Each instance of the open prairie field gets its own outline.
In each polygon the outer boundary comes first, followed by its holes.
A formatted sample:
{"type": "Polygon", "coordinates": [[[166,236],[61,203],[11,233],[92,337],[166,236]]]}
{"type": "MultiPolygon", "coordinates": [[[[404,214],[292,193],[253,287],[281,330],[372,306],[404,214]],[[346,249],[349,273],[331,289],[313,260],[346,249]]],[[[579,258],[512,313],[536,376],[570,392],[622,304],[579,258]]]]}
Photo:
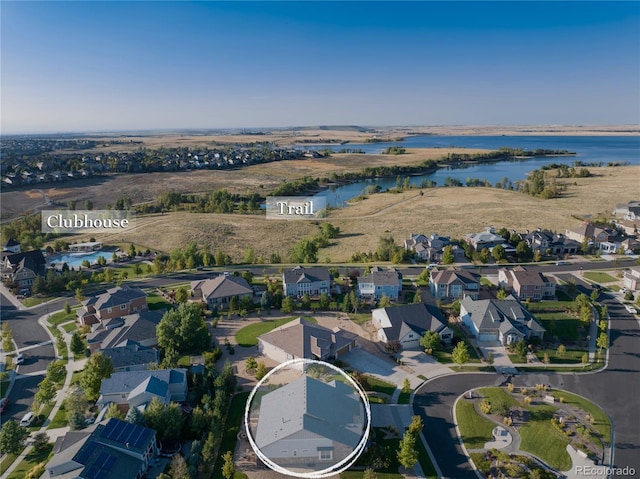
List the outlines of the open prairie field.
{"type": "Polygon", "coordinates": [[[241,169],[231,170],[205,170],[178,172],[160,172],[140,174],[118,174],[82,179],[52,187],[45,185],[38,189],[9,191],[2,192],[2,219],[9,219],[37,209],[42,209],[46,202],[45,196],[63,206],[70,200],[76,200],[79,208],[83,207],[84,200],[92,200],[95,209],[105,208],[106,204],[113,204],[118,198],[129,197],[137,204],[155,200],[161,192],[172,191],[183,193],[202,193],[224,188],[233,193],[244,194],[256,192],[263,196],[284,181],[288,181],[307,175],[315,177],[326,177],[332,172],[348,172],[359,171],[367,166],[396,165],[408,165],[417,164],[427,159],[437,159],[445,156],[449,153],[458,152],[471,154],[487,150],[456,148],[426,148],[409,150],[406,154],[396,155],[335,154],[328,158],[292,160],[253,165],[241,169]]]}
{"type": "MultiPolygon", "coordinates": [[[[318,256],[322,263],[328,258],[333,262],[348,261],[354,252],[375,250],[380,236],[390,233],[398,244],[412,232],[437,233],[458,237],[471,232],[477,232],[489,225],[520,230],[542,227],[562,232],[581,223],[575,216],[610,214],[615,204],[640,197],[640,166],[610,168],[592,168],[595,177],[570,179],[563,198],[548,200],[530,197],[521,193],[490,188],[441,188],[420,190],[411,190],[401,193],[386,193],[373,195],[346,208],[332,211],[326,220],[339,227],[343,233],[331,247],[321,250],[318,256]]],[[[192,241],[202,244],[208,243],[214,251],[222,250],[240,261],[244,249],[251,247],[266,258],[274,251],[285,257],[296,241],[315,235],[319,227],[313,222],[268,220],[261,215],[192,214],[179,212],[167,214],[138,218],[135,230],[124,234],[101,237],[104,242],[140,244],[154,250],[169,251],[192,241]]]]}

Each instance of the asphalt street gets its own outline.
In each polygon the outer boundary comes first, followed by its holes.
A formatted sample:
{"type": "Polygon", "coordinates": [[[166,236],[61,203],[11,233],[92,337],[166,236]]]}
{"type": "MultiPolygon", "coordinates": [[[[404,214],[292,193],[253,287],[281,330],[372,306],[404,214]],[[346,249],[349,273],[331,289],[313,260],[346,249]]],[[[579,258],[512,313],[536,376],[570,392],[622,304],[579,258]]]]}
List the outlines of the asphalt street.
{"type": "MultiPolygon", "coordinates": [[[[640,351],[639,347],[640,327],[637,319],[629,313],[609,295],[603,294],[599,300],[607,306],[611,319],[610,344],[608,366],[604,371],[583,374],[569,373],[522,373],[511,378],[515,386],[532,386],[543,383],[584,396],[602,407],[612,420],[614,427],[614,463],[616,467],[629,466],[640,472],[640,413],[638,399],[640,395],[640,351]]],[[[497,373],[456,375],[438,378],[423,385],[416,393],[413,411],[423,417],[425,437],[445,477],[463,479],[476,477],[460,447],[453,421],[452,409],[455,399],[471,388],[504,384],[507,378],[497,373]]]]}

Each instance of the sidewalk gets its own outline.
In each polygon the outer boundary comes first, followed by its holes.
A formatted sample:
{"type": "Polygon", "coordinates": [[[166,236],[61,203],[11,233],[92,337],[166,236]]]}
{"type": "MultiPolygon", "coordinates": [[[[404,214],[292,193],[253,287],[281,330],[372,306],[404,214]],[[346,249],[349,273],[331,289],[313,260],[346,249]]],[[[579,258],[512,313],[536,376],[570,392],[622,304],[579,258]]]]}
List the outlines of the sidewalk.
{"type": "MultiPolygon", "coordinates": [[[[59,437],[64,435],[70,429],[67,427],[59,428],[47,430],[47,428],[59,410],[66,396],[66,394],[71,384],[71,380],[74,372],[83,369],[87,359],[77,360],[73,360],[70,346],[71,334],[67,333],[58,325],[58,328],[62,334],[66,344],[69,357],[66,367],[66,374],[65,381],[61,389],[57,391],[55,402],[53,408],[41,427],[37,432],[45,432],[49,437],[50,442],[54,442],[59,437]]],[[[0,479],[6,479],[11,473],[26,457],[32,451],[32,446],[28,445],[22,452],[0,477],[0,479]]],[[[39,318],[38,322],[48,333],[52,339],[52,343],[56,343],[47,326],[50,313],[39,318]]],[[[15,381],[15,374],[9,387],[9,392],[15,381]]],[[[57,350],[55,355],[59,358],[59,353],[57,350]]]]}

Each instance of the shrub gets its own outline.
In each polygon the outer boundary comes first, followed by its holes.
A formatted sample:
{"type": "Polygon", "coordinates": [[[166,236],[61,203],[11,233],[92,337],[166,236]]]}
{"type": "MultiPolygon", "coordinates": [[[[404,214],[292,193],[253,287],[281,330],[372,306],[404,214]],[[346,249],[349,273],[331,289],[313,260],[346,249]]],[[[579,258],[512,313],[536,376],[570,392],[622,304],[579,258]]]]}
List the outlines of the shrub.
{"type": "Polygon", "coordinates": [[[489,414],[491,411],[491,403],[487,400],[483,400],[480,404],[480,408],[483,413],[485,414],[489,414]]]}

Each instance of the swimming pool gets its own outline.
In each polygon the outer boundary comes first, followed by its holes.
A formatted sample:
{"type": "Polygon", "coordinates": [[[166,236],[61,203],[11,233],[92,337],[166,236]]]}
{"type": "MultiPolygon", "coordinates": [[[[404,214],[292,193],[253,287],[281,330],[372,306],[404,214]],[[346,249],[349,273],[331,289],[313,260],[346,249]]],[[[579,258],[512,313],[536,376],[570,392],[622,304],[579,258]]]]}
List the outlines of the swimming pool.
{"type": "Polygon", "coordinates": [[[66,263],[71,268],[79,268],[86,259],[91,264],[95,264],[100,256],[104,257],[107,261],[111,261],[111,253],[103,251],[94,251],[96,252],[84,253],[75,253],[59,255],[56,255],[47,262],[50,264],[57,264],[66,263]]]}

